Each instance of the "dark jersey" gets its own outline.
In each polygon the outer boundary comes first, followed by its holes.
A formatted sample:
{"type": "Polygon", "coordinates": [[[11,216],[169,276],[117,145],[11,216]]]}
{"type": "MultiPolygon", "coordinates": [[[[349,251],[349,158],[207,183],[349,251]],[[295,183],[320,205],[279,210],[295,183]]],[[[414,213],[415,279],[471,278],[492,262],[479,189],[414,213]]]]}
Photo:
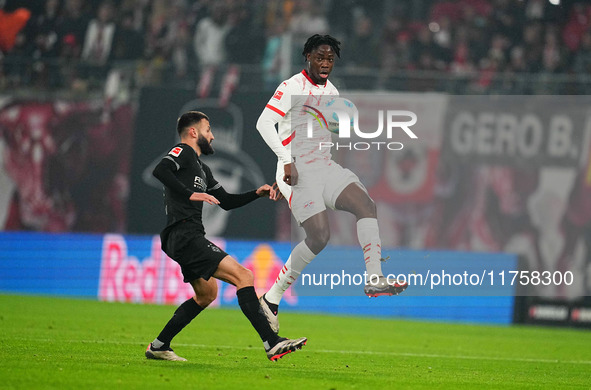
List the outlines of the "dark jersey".
{"type": "Polygon", "coordinates": [[[172,171],[178,183],[171,182],[165,178],[157,176],[164,184],[164,194],[165,210],[167,217],[167,227],[175,224],[181,221],[197,223],[199,231],[205,234],[204,228],[202,222],[202,216],[203,202],[195,202],[188,200],[192,193],[196,192],[200,193],[207,192],[220,188],[221,186],[214,178],[210,168],[200,160],[196,152],[189,145],[180,143],[174,146],[158,165],[165,165],[167,171],[172,171]]]}
{"type": "Polygon", "coordinates": [[[228,194],[214,178],[210,168],[200,160],[194,149],[187,144],[181,143],[174,146],[155,168],[152,174],[164,184],[164,193],[165,209],[167,217],[167,224],[161,236],[166,237],[170,229],[182,222],[194,224],[197,233],[205,234],[202,219],[203,202],[188,200],[193,193],[207,193],[217,198],[222,208],[227,210],[242,206],[258,198],[255,190],[240,194],[228,194]]]}

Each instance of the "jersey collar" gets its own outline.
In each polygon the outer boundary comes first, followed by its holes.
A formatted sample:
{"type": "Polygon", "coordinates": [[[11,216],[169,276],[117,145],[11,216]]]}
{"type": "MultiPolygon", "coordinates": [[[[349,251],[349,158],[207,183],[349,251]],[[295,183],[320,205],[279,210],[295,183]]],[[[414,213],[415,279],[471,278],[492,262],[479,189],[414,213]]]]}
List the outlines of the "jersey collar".
{"type": "MultiPolygon", "coordinates": [[[[303,69],[301,73],[302,73],[307,80],[313,85],[317,87],[319,87],[319,85],[314,82],[309,76],[306,70],[307,69],[303,69]]],[[[324,85],[321,86],[326,87],[328,79],[327,79],[324,85]]]]}

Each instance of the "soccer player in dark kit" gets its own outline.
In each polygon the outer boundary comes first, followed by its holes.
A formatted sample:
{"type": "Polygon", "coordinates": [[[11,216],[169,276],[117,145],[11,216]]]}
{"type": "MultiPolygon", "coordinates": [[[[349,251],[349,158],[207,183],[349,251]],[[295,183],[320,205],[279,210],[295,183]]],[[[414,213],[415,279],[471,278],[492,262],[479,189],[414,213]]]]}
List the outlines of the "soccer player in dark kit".
{"type": "Polygon", "coordinates": [[[208,116],[201,112],[189,111],[178,118],[177,129],[181,142],[173,147],[154,169],[153,175],[164,184],[164,191],[167,225],[161,234],[162,250],[180,265],[186,283],[191,283],[196,295],[180,305],[156,339],[148,345],[145,354],[147,358],[177,361],[187,360],[175,354],[170,345],[173,338],[217,297],[217,287],[216,278],[236,286],[239,306],[261,338],[269,360],[274,361],[302,347],[307,341],[306,337],[294,340],[283,338],[273,331],[262,311],[253,284],[253,274],[221,249],[205,238],[205,232],[202,222],[203,202],[218,205],[226,210],[243,206],[263,196],[277,201],[279,193],[267,183],[255,190],[241,194],[228,194],[213,176],[209,167],[199,157],[214,153],[211,143],[214,139],[208,116]]]}

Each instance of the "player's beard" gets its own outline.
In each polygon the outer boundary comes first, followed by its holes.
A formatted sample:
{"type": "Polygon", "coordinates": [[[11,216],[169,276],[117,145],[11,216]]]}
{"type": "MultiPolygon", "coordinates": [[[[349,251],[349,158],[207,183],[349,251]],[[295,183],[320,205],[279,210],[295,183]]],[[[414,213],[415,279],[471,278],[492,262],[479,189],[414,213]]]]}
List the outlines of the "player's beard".
{"type": "Polygon", "coordinates": [[[215,152],[209,141],[204,137],[200,134],[199,134],[198,138],[197,143],[203,155],[209,155],[214,153],[215,152]]]}

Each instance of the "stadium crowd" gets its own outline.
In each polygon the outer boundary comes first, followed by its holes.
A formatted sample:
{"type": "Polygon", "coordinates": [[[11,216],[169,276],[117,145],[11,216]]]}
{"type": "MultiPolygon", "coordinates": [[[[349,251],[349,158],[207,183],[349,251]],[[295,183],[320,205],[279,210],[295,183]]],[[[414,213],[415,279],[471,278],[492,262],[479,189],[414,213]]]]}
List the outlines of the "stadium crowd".
{"type": "Polygon", "coordinates": [[[259,76],[257,83],[273,89],[302,59],[296,49],[312,33],[329,33],[342,39],[344,73],[354,75],[370,74],[375,76],[366,88],[438,90],[442,79],[467,80],[461,90],[476,93],[507,92],[558,93],[552,88],[555,80],[585,81],[591,73],[591,6],[584,2],[552,0],[418,0],[412,1],[362,0],[336,0],[321,2],[306,0],[73,0],[1,0],[0,14],[0,91],[17,87],[52,88],[90,88],[103,85],[110,67],[132,68],[135,82],[139,84],[175,83],[196,86],[198,95],[207,96],[213,85],[225,85],[228,93],[237,87],[241,75],[254,69],[259,76]],[[532,74],[541,88],[530,90],[532,74]],[[436,74],[438,82],[432,82],[430,74],[436,74]]]}

